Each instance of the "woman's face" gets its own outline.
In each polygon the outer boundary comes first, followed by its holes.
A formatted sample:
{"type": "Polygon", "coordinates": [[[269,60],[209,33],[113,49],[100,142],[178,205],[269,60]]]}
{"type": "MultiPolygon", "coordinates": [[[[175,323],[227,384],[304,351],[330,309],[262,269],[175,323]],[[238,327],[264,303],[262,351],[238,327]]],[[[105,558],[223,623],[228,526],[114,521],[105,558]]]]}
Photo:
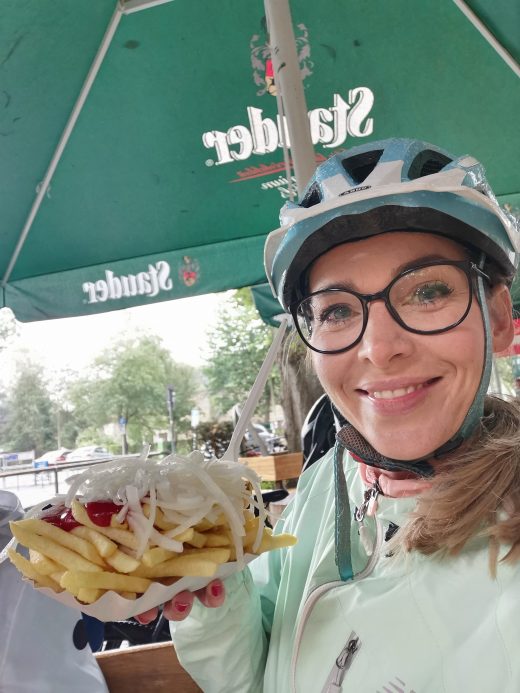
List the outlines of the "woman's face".
{"type": "MultiPolygon", "coordinates": [[[[362,339],[352,350],[337,354],[320,354],[312,351],[313,363],[322,385],[338,409],[378,452],[390,458],[405,460],[417,459],[430,453],[451,438],[459,428],[474,398],[482,373],[484,354],[484,334],[482,318],[478,304],[474,298],[469,314],[462,323],[448,332],[429,335],[421,335],[408,332],[393,319],[382,301],[370,303],[368,324],[362,339]]],[[[436,259],[467,260],[464,250],[457,243],[433,234],[394,232],[338,246],[316,260],[309,274],[310,292],[347,284],[360,293],[371,294],[382,290],[407,265],[436,259]]],[[[499,287],[489,299],[495,351],[507,348],[512,336],[512,322],[507,288],[499,287]]]]}

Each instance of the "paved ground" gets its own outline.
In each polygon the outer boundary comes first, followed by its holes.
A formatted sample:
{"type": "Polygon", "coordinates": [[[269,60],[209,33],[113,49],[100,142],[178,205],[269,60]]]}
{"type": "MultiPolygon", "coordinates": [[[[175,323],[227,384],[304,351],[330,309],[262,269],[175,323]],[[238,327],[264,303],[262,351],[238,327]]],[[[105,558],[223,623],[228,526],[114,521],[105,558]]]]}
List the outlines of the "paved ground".
{"type": "MultiPolygon", "coordinates": [[[[53,472],[41,472],[37,474],[32,473],[24,476],[10,477],[0,479],[0,489],[4,489],[15,493],[19,498],[23,507],[27,508],[37,503],[51,498],[56,494],[55,485],[55,476],[53,472]]],[[[65,480],[74,473],[70,469],[62,472],[58,472],[58,485],[59,493],[66,493],[69,488],[65,480]]]]}

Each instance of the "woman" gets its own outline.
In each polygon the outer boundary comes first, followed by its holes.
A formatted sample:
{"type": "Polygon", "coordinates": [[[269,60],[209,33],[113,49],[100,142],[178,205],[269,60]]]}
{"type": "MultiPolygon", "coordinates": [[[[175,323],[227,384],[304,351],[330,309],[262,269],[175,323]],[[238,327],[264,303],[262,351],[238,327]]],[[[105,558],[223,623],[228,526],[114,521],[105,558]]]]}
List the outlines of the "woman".
{"type": "Polygon", "coordinates": [[[213,582],[198,598],[183,592],[166,609],[179,659],[205,691],[405,692],[520,691],[518,612],[520,605],[520,522],[519,405],[487,397],[492,352],[507,349],[513,335],[509,286],[516,270],[519,249],[518,230],[498,205],[485,180],[482,166],[470,156],[455,158],[431,145],[411,140],[390,140],[369,144],[332,157],[318,168],[300,203],[284,208],[281,228],[267,237],[266,272],[284,309],[291,312],[324,389],[345,420],[334,449],[302,475],[296,497],[288,508],[283,530],[298,535],[296,547],[264,555],[225,583],[213,582]]]}

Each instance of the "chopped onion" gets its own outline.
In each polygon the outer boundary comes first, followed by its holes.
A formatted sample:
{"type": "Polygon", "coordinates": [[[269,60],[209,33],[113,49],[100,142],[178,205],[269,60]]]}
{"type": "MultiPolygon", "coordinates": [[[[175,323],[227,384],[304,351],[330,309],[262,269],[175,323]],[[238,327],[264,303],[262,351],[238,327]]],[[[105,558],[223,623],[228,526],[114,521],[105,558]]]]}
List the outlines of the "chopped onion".
{"type": "Polygon", "coordinates": [[[112,460],[90,468],[68,480],[71,485],[64,503],[69,507],[76,496],[82,502],[109,500],[122,506],[117,516],[118,522],[126,519],[139,540],[136,553],[139,558],[150,542],[177,552],[183,551],[181,543],[156,531],[154,525],[157,507],[161,509],[168,521],[178,525],[174,532],[179,534],[204,519],[214,523],[220,514],[224,514],[230,527],[238,563],[244,566],[242,539],[245,533],[244,524],[244,510],[258,508],[259,525],[253,548],[257,550],[261,541],[267,513],[261,501],[260,479],[254,471],[238,462],[217,459],[205,460],[200,452],[196,451],[185,457],[174,453],[161,461],[134,457],[112,460]],[[145,501],[149,506],[149,518],[144,515],[142,505],[145,501]]]}

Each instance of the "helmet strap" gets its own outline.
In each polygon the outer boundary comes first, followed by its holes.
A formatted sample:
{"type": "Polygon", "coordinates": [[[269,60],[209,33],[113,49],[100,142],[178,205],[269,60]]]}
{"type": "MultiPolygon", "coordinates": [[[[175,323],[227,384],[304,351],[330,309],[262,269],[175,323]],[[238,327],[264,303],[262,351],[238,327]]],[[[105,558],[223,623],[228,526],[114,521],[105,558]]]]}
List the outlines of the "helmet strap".
{"type": "Polygon", "coordinates": [[[344,447],[339,440],[337,441],[334,448],[334,469],[335,491],[335,560],[341,580],[346,581],[353,577],[353,572],[351,560],[351,537],[350,530],[352,518],[351,514],[347,487],[343,464],[343,457],[344,447]]]}
{"type": "MultiPolygon", "coordinates": [[[[485,398],[489,385],[491,374],[493,353],[492,342],[492,331],[483,278],[477,274],[476,285],[476,295],[481,311],[484,329],[485,342],[484,345],[484,362],[480,382],[474,399],[459,430],[456,435],[460,436],[462,440],[467,440],[474,432],[483,416],[485,398]]],[[[479,269],[483,269],[486,256],[482,253],[479,259],[478,265],[479,269]]]]}

